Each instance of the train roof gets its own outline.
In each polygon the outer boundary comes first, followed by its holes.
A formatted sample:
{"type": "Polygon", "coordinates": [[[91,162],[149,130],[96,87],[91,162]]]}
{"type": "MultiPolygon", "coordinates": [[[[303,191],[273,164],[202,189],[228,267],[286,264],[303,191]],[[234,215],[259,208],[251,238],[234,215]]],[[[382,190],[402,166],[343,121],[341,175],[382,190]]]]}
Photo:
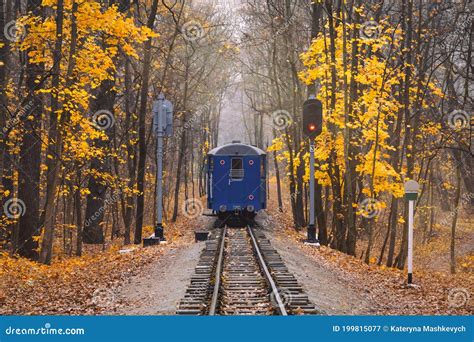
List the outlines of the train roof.
{"type": "Polygon", "coordinates": [[[222,146],[217,147],[211,150],[207,155],[237,155],[241,156],[258,155],[265,155],[266,153],[262,150],[254,146],[245,144],[238,142],[231,142],[233,143],[226,144],[222,146]]]}

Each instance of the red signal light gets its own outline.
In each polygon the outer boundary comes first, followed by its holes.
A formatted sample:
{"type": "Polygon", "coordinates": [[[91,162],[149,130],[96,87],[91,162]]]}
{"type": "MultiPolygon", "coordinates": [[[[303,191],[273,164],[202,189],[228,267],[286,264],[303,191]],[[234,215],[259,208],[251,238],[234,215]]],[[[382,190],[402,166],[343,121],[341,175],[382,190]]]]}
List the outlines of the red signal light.
{"type": "Polygon", "coordinates": [[[314,139],[321,133],[322,125],[322,103],[318,100],[313,98],[305,101],[303,105],[303,119],[302,126],[304,135],[308,138],[314,139]]]}

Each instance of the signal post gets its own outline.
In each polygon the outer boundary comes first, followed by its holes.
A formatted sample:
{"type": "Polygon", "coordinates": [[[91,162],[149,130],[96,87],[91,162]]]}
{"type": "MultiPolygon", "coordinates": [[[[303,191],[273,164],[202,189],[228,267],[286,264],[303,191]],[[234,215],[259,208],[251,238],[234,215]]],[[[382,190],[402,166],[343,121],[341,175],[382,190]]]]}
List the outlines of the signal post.
{"type": "Polygon", "coordinates": [[[407,280],[408,286],[412,286],[413,280],[413,241],[414,219],[414,211],[415,203],[417,199],[420,187],[420,186],[417,182],[413,180],[408,180],[404,185],[405,194],[405,198],[408,202],[408,247],[408,278],[407,280]]]}
{"type": "Polygon", "coordinates": [[[164,230],[162,220],[163,215],[162,214],[162,197],[163,193],[162,190],[163,168],[163,138],[172,136],[173,132],[172,126],[173,120],[173,104],[168,100],[166,100],[164,94],[160,93],[157,100],[154,101],[153,106],[153,130],[155,134],[157,143],[156,151],[157,163],[156,188],[156,199],[157,221],[153,235],[143,239],[144,246],[156,245],[162,241],[166,241],[164,234],[164,230]]]}
{"type": "Polygon", "coordinates": [[[315,217],[315,175],[314,177],[315,170],[314,165],[315,161],[314,152],[315,146],[314,139],[322,133],[322,103],[313,96],[309,96],[311,97],[303,103],[303,133],[309,141],[310,163],[310,200],[309,198],[310,204],[309,221],[307,229],[307,239],[306,243],[320,245],[316,234],[315,217]]]}

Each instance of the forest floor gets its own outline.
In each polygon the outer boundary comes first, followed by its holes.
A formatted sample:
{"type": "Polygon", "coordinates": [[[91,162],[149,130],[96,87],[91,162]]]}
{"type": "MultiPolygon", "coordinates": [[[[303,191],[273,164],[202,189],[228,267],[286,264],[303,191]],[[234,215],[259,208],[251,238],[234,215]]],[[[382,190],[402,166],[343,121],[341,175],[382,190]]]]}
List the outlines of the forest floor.
{"type": "Polygon", "coordinates": [[[157,262],[153,262],[145,266],[139,274],[126,280],[115,293],[115,302],[111,304],[109,309],[105,314],[132,315],[171,315],[175,313],[178,303],[184,296],[195,267],[198,263],[200,252],[205,247],[205,242],[199,242],[168,249],[157,262]]]}
{"type": "MultiPolygon", "coordinates": [[[[115,295],[116,300],[108,304],[106,314],[133,315],[171,315],[175,313],[178,303],[184,296],[195,268],[199,260],[200,253],[205,246],[205,242],[194,242],[194,240],[186,239],[186,242],[178,246],[166,249],[160,259],[143,267],[140,273],[130,278],[123,282],[116,292],[115,295]]],[[[213,221],[208,218],[202,217],[200,229],[210,229],[212,225],[213,221]]]]}
{"type": "MultiPolygon", "coordinates": [[[[64,257],[55,259],[51,266],[44,265],[21,258],[10,257],[5,253],[0,256],[0,315],[91,315],[111,313],[137,314],[142,312],[131,312],[130,308],[138,307],[139,300],[149,300],[153,294],[166,293],[161,290],[176,291],[176,284],[172,281],[160,289],[159,284],[153,288],[154,277],[162,278],[161,270],[165,270],[173,265],[173,258],[184,252],[190,262],[189,269],[193,269],[194,254],[198,255],[200,246],[194,244],[194,229],[208,223],[208,218],[203,217],[191,223],[185,217],[164,231],[169,242],[145,249],[139,245],[120,246],[122,242],[118,240],[101,251],[102,246],[86,246],[82,257],[64,257]],[[137,279],[144,279],[144,286],[137,286],[133,281],[137,279]],[[137,302],[132,305],[126,300],[131,298],[137,302]],[[130,312],[121,311],[125,306],[130,312]]],[[[179,282],[179,273],[173,278],[179,282]]],[[[143,236],[147,236],[151,232],[145,231],[143,236]]],[[[188,279],[183,279],[183,283],[187,284],[188,279]]],[[[181,267],[176,269],[181,272],[181,267]]],[[[180,296],[178,291],[175,296],[180,296]]]]}
{"type": "MultiPolygon", "coordinates": [[[[375,264],[368,265],[361,260],[324,246],[319,248],[301,243],[306,237],[306,230],[298,232],[293,228],[291,220],[286,213],[272,212],[269,218],[265,218],[263,227],[268,231],[273,245],[277,248],[288,267],[297,277],[315,304],[319,305],[330,314],[364,314],[387,315],[466,315],[474,314],[474,275],[471,269],[463,270],[451,276],[448,272],[418,269],[414,273],[414,287],[406,287],[406,271],[375,264]],[[319,278],[313,275],[322,274],[319,278]],[[332,294],[336,298],[329,298],[332,294]]],[[[464,239],[460,245],[460,250],[470,253],[472,246],[468,246],[469,240],[464,239]]]]}
{"type": "MultiPolygon", "coordinates": [[[[210,227],[213,220],[207,216],[194,220],[182,219],[165,231],[169,243],[153,247],[111,245],[104,251],[95,250],[88,245],[84,256],[56,259],[52,266],[41,265],[22,258],[12,258],[5,255],[0,258],[0,315],[60,314],[73,315],[119,314],[144,315],[173,314],[179,301],[183,297],[204,243],[195,243],[193,233],[196,228],[210,227]]],[[[459,272],[452,276],[446,270],[446,258],[442,257],[446,251],[446,232],[442,230],[422,252],[419,261],[433,259],[432,267],[416,267],[414,277],[416,286],[408,288],[406,284],[406,272],[372,263],[368,265],[361,260],[324,246],[319,248],[302,244],[306,231],[297,232],[293,227],[289,213],[270,210],[259,215],[258,221],[289,269],[299,281],[314,304],[330,315],[358,314],[401,315],[473,314],[474,275],[470,264],[461,263],[459,272]],[[433,265],[444,265],[439,270],[433,269],[433,265]]],[[[459,232],[458,250],[460,258],[472,256],[472,229],[464,221],[459,232]]]]}
{"type": "MultiPolygon", "coordinates": [[[[264,227],[266,235],[270,240],[273,246],[279,253],[291,273],[295,276],[309,298],[318,308],[330,315],[365,315],[373,313],[373,308],[374,304],[371,298],[367,294],[367,292],[351,286],[351,279],[314,260],[314,258],[301,247],[301,243],[292,238],[288,238],[282,234],[282,232],[277,225],[271,225],[276,228],[264,227]]],[[[267,222],[268,218],[263,218],[267,222]]]]}

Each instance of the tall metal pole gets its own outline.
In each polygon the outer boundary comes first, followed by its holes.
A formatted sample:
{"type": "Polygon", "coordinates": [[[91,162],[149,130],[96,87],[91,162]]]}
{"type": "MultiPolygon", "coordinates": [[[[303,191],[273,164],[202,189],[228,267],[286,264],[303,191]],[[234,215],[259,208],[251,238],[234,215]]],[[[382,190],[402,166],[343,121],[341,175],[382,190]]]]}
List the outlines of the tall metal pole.
{"type": "Polygon", "coordinates": [[[157,129],[156,133],[157,145],[156,153],[157,161],[157,171],[156,194],[157,223],[155,229],[155,238],[159,238],[164,241],[164,235],[162,221],[162,202],[162,198],[163,194],[162,191],[163,169],[163,145],[164,127],[166,123],[166,113],[163,107],[164,95],[160,94],[157,101],[155,101],[154,106],[155,119],[157,123],[156,129],[157,129]]]}
{"type": "Polygon", "coordinates": [[[408,285],[411,286],[413,281],[412,277],[413,271],[413,241],[414,219],[414,210],[415,202],[417,198],[420,186],[415,180],[410,180],[404,183],[405,197],[408,202],[408,285]]]}
{"type": "Polygon", "coordinates": [[[310,151],[310,197],[309,201],[310,201],[309,223],[307,232],[307,236],[308,242],[313,243],[317,243],[316,235],[315,220],[315,207],[314,203],[315,195],[315,178],[314,174],[315,172],[314,165],[315,161],[314,150],[315,147],[313,139],[310,139],[309,149],[310,151]]]}
{"type": "Polygon", "coordinates": [[[408,278],[408,284],[412,284],[413,262],[413,234],[414,204],[415,200],[409,200],[409,204],[408,225],[408,278]]]}

